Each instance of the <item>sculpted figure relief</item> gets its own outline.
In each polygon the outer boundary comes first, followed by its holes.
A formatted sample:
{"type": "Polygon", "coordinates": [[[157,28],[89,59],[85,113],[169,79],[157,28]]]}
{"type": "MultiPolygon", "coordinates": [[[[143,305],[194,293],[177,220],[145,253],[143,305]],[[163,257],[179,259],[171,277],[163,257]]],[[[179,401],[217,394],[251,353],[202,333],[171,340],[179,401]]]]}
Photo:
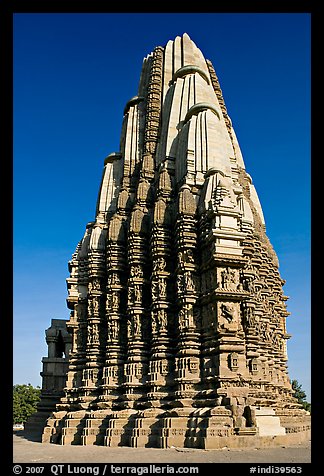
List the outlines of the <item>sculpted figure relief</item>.
{"type": "Polygon", "coordinates": [[[238,319],[238,311],[236,307],[235,303],[221,303],[219,306],[219,317],[218,321],[220,329],[225,329],[235,331],[233,330],[238,330],[239,326],[238,319]]]}
{"type": "Polygon", "coordinates": [[[233,322],[234,318],[234,313],[232,305],[228,304],[222,304],[221,307],[222,316],[230,323],[233,322]]]}
{"type": "Polygon", "coordinates": [[[158,282],[156,281],[152,281],[151,286],[152,299],[154,300],[158,299],[158,282]]]}
{"type": "Polygon", "coordinates": [[[93,327],[93,336],[92,334],[93,339],[92,340],[93,344],[98,344],[99,342],[99,329],[97,324],[94,324],[93,327]]]}
{"type": "Polygon", "coordinates": [[[141,303],[142,295],[142,293],[141,286],[137,284],[134,287],[134,292],[135,302],[137,303],[141,303]]]}
{"type": "Polygon", "coordinates": [[[165,330],[165,329],[167,325],[167,315],[165,310],[161,309],[159,309],[157,313],[157,323],[159,331],[165,330]]]}
{"type": "Polygon", "coordinates": [[[164,258],[163,257],[159,257],[158,259],[153,262],[153,271],[164,271],[166,267],[166,262],[164,258]]]}
{"type": "Polygon", "coordinates": [[[268,321],[260,320],[257,324],[257,333],[260,335],[264,342],[265,341],[270,342],[271,340],[271,331],[270,326],[268,321]]]}
{"type": "Polygon", "coordinates": [[[194,260],[193,253],[191,249],[187,249],[178,253],[178,258],[180,265],[187,264],[193,264],[194,262],[194,260]]]}
{"type": "Polygon", "coordinates": [[[191,272],[189,271],[184,273],[184,281],[186,289],[186,291],[192,291],[194,288],[194,284],[191,272]]]}
{"type": "Polygon", "coordinates": [[[118,310],[119,306],[119,299],[120,301],[119,294],[117,293],[113,293],[111,296],[111,302],[112,306],[111,306],[113,310],[118,310]]]}
{"type": "Polygon", "coordinates": [[[179,312],[179,326],[180,330],[188,329],[188,328],[192,326],[193,322],[193,310],[192,305],[188,304],[185,304],[179,312]]]}
{"type": "Polygon", "coordinates": [[[180,295],[183,291],[184,293],[184,278],[182,274],[179,274],[177,277],[177,291],[180,295]]]}
{"type": "Polygon", "coordinates": [[[114,273],[110,274],[110,275],[108,279],[108,284],[115,285],[121,284],[120,283],[120,281],[118,273],[114,273]]]}
{"type": "Polygon", "coordinates": [[[128,339],[131,339],[132,337],[132,324],[130,319],[128,319],[127,322],[127,335],[128,339]]]}
{"type": "Polygon", "coordinates": [[[244,310],[245,324],[247,328],[252,328],[256,325],[256,321],[254,311],[255,310],[251,307],[246,307],[244,310]]]}
{"type": "Polygon", "coordinates": [[[128,303],[131,304],[132,304],[134,295],[134,291],[132,287],[130,286],[128,286],[127,293],[128,299],[128,303]]]}
{"type": "Polygon", "coordinates": [[[279,350],[282,350],[283,346],[282,342],[282,338],[276,333],[274,333],[272,337],[272,343],[273,347],[279,350]]]}
{"type": "Polygon", "coordinates": [[[98,326],[99,325],[95,324],[90,325],[89,323],[87,330],[87,345],[89,346],[99,344],[99,331],[98,326]]]}
{"type": "Polygon", "coordinates": [[[221,272],[221,287],[226,290],[236,290],[238,282],[237,281],[237,276],[236,271],[228,268],[224,268],[221,272]]]}
{"type": "Polygon", "coordinates": [[[131,277],[140,278],[144,277],[143,276],[143,271],[141,267],[142,266],[132,266],[130,274],[131,277]]]}
{"type": "Polygon", "coordinates": [[[100,304],[100,298],[96,296],[96,297],[93,298],[93,313],[94,315],[98,315],[99,314],[100,304]]]}
{"type": "Polygon", "coordinates": [[[108,329],[108,339],[111,340],[109,341],[118,339],[119,333],[119,322],[115,319],[111,320],[109,319],[107,323],[108,329]]]}
{"type": "Polygon", "coordinates": [[[92,289],[95,290],[100,290],[100,280],[97,278],[95,278],[92,283],[92,289]]]}
{"type": "Polygon", "coordinates": [[[136,337],[140,336],[141,331],[141,327],[140,316],[139,314],[135,314],[133,317],[133,323],[132,321],[133,327],[133,336],[136,337]]]}
{"type": "Polygon", "coordinates": [[[250,279],[246,279],[244,283],[244,289],[251,293],[254,293],[255,289],[255,288],[254,284],[253,279],[249,278],[250,279]]]}
{"type": "Polygon", "coordinates": [[[162,298],[166,297],[166,289],[167,285],[165,280],[163,279],[159,279],[158,283],[158,287],[159,297],[162,298]]]}

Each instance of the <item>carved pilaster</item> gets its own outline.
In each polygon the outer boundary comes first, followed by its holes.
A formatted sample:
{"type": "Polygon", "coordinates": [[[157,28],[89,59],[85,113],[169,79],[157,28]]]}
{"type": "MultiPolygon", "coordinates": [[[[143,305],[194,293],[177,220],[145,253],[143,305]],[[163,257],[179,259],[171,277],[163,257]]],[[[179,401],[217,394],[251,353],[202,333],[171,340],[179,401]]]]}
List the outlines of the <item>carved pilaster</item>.
{"type": "Polygon", "coordinates": [[[198,264],[195,257],[198,244],[197,239],[197,232],[196,207],[195,200],[188,186],[184,185],[181,189],[179,194],[178,213],[176,222],[175,237],[175,247],[178,259],[176,272],[177,294],[177,300],[179,304],[177,325],[178,329],[177,351],[175,359],[175,380],[177,384],[177,388],[175,394],[176,399],[180,401],[182,405],[190,407],[198,391],[198,385],[200,381],[200,311],[197,301],[199,294],[198,264]]]}

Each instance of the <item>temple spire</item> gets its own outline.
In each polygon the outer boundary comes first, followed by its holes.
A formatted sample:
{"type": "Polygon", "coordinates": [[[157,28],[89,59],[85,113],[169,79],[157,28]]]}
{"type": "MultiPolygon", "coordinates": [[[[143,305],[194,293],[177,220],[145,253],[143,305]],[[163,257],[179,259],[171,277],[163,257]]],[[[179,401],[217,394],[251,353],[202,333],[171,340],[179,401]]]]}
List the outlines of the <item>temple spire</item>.
{"type": "Polygon", "coordinates": [[[293,397],[287,369],[286,298],[283,293],[277,258],[266,234],[262,208],[250,175],[246,172],[241,152],[214,68],[186,32],[144,57],[138,92],[125,104],[119,151],[106,157],[97,203],[95,220],[87,225],[85,234],[69,264],[68,299],[71,317],[67,327],[72,335],[72,346],[64,396],[44,431],[43,441],[68,443],[167,447],[171,445],[207,448],[218,447],[219,437],[230,437],[262,434],[264,418],[270,420],[270,436],[284,435],[292,431],[303,431],[305,416],[293,397]]]}

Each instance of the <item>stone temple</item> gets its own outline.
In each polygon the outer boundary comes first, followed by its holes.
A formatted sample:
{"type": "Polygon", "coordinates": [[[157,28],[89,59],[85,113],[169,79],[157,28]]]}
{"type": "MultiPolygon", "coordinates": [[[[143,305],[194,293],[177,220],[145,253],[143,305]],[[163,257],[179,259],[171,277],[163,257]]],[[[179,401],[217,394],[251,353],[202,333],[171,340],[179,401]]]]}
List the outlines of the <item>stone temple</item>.
{"type": "Polygon", "coordinates": [[[67,303],[71,313],[66,326],[71,339],[64,396],[60,398],[43,431],[42,441],[66,444],[121,446],[166,448],[171,446],[205,448],[260,444],[264,441],[309,435],[309,416],[294,399],[287,369],[286,297],[282,290],[284,282],[279,273],[277,256],[267,237],[261,205],[251,177],[246,171],[239,145],[228,114],[214,67],[185,33],[162,47],[158,46],[144,60],[137,94],[125,105],[119,151],[111,153],[105,160],[94,220],[86,225],[85,233],[69,263],[68,294],[67,303]]]}

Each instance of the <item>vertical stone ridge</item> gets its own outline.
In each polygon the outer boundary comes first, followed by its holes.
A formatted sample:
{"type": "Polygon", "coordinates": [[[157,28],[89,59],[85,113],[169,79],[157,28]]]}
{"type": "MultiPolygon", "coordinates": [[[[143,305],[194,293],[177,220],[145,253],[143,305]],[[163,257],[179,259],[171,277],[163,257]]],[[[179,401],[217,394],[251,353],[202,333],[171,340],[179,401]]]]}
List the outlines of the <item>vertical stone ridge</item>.
{"type": "Polygon", "coordinates": [[[227,108],[226,108],[222,92],[219,81],[214,68],[211,61],[207,59],[206,62],[209,71],[212,84],[214,90],[221,108],[222,113],[224,117],[226,126],[230,137],[233,144],[232,129],[231,131],[232,127],[231,121],[227,113],[227,108]]]}
{"type": "Polygon", "coordinates": [[[153,53],[153,59],[151,69],[147,96],[146,117],[144,141],[144,154],[149,153],[153,155],[155,154],[158,140],[160,125],[161,102],[162,86],[163,51],[163,47],[156,47],[153,53]]]}

